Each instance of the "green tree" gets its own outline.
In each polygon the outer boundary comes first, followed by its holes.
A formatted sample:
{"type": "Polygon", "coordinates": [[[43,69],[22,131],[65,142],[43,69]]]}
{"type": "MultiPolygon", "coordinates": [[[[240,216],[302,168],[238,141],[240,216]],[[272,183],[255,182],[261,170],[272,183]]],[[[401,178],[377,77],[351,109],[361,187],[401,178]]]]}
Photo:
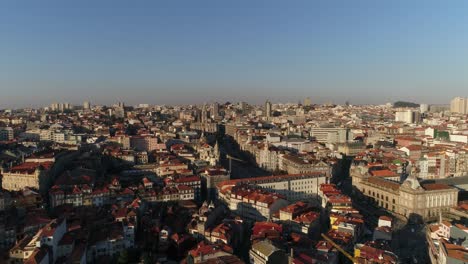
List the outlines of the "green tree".
{"type": "Polygon", "coordinates": [[[121,250],[119,257],[117,261],[118,264],[125,264],[129,263],[128,251],[127,250],[123,250],[122,252],[121,250]]]}
{"type": "Polygon", "coordinates": [[[154,263],[151,256],[148,252],[144,252],[142,255],[142,262],[145,264],[149,264],[154,263]]]}

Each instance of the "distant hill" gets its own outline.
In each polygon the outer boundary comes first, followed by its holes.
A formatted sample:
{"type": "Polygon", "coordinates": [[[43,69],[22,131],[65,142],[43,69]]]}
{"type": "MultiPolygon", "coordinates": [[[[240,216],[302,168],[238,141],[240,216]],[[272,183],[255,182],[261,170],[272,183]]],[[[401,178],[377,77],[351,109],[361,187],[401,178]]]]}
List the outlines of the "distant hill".
{"type": "Polygon", "coordinates": [[[393,107],[418,107],[421,105],[414,103],[410,102],[398,101],[393,104],[393,107]]]}

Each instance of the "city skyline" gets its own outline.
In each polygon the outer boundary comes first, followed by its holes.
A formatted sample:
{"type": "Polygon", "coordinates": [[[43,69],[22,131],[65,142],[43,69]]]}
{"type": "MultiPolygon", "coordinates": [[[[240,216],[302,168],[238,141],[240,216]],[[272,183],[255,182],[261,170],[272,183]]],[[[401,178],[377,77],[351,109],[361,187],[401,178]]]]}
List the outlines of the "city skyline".
{"type": "Polygon", "coordinates": [[[358,263],[375,264],[422,263],[443,264],[468,263],[468,245],[468,66],[467,1],[403,0],[384,1],[366,0],[347,1],[305,0],[171,1],[79,0],[0,1],[0,143],[0,263],[10,263],[223,264],[335,264],[358,263]]]}
{"type": "Polygon", "coordinates": [[[2,3],[0,10],[0,31],[9,40],[0,42],[0,58],[4,63],[0,65],[0,108],[37,107],[60,101],[78,104],[87,100],[107,105],[116,102],[163,104],[198,104],[211,101],[245,101],[260,105],[267,99],[273,102],[298,102],[309,96],[313,103],[333,102],[340,104],[346,101],[356,104],[381,104],[400,100],[434,104],[447,104],[453,97],[464,96],[468,82],[463,71],[468,67],[465,47],[468,43],[468,38],[464,32],[466,2],[458,1],[441,4],[436,1],[400,1],[384,2],[364,1],[335,3],[299,1],[292,4],[281,1],[221,3],[214,1],[175,3],[142,2],[129,4],[122,1],[63,3],[56,1],[46,1],[40,3],[2,3]]]}

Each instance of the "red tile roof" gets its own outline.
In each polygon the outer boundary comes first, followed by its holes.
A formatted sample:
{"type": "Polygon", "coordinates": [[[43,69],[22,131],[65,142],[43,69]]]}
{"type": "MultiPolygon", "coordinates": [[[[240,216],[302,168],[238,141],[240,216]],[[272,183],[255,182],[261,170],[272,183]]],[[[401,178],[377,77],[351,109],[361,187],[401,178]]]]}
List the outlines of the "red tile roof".
{"type": "Polygon", "coordinates": [[[449,185],[437,183],[432,183],[430,184],[422,184],[422,187],[426,190],[431,191],[436,190],[453,189],[449,185]]]}
{"type": "Polygon", "coordinates": [[[379,170],[371,171],[370,174],[375,177],[395,177],[399,176],[395,173],[389,170],[383,169],[385,170],[379,170]]]}

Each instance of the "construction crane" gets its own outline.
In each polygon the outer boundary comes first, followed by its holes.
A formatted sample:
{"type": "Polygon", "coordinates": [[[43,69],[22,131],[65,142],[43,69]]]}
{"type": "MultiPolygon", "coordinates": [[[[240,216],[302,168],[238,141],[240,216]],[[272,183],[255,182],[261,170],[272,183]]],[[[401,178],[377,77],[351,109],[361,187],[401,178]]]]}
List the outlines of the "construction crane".
{"type": "Polygon", "coordinates": [[[226,158],[229,159],[229,172],[233,171],[232,170],[232,160],[234,160],[244,163],[246,162],[242,160],[231,156],[231,155],[228,154],[227,153],[226,158]]]}
{"type": "Polygon", "coordinates": [[[340,252],[347,258],[352,261],[353,264],[358,264],[357,260],[351,255],[337,244],[334,241],[324,234],[321,234],[321,235],[323,238],[324,239],[334,247],[340,252]]]}

